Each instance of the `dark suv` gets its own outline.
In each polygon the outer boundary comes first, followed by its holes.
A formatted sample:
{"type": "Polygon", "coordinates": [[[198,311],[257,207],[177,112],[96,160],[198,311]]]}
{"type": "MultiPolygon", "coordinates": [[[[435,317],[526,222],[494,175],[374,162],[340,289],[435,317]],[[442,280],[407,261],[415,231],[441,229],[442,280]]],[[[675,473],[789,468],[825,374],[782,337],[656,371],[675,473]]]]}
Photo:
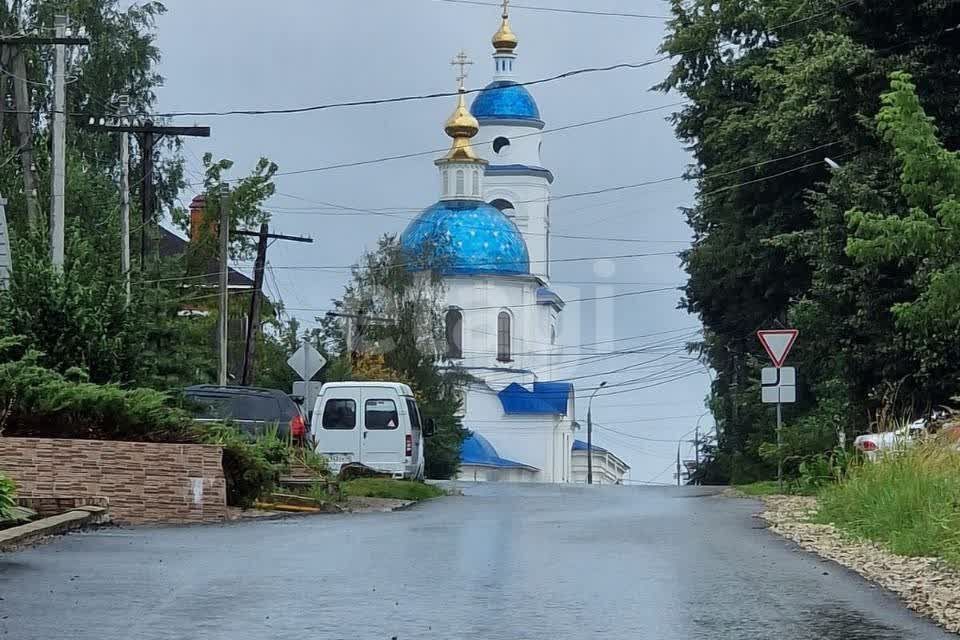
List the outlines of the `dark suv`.
{"type": "Polygon", "coordinates": [[[253,436],[263,433],[276,424],[278,436],[282,438],[292,437],[296,441],[306,441],[307,431],[306,422],[298,405],[286,394],[280,390],[249,387],[222,387],[214,385],[197,385],[186,388],[183,393],[188,409],[193,410],[194,418],[199,422],[228,421],[234,424],[242,431],[253,436]]]}

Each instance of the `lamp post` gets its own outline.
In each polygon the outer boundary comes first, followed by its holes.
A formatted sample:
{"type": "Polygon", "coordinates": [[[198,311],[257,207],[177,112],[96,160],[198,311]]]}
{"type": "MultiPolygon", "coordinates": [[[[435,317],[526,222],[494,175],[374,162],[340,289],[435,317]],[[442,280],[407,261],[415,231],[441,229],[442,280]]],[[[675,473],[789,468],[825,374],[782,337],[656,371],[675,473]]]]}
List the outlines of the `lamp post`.
{"type": "Polygon", "coordinates": [[[587,484],[593,484],[592,446],[592,402],[598,391],[608,383],[603,380],[598,386],[591,395],[588,403],[587,426],[587,452],[588,456],[587,463],[587,484]]]}

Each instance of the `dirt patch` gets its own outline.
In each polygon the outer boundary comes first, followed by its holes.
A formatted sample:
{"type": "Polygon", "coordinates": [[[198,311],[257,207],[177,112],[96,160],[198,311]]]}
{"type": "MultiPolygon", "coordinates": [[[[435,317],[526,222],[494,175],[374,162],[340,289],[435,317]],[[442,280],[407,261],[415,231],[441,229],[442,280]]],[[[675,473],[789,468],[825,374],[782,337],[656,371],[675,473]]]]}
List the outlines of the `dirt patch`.
{"type": "Polygon", "coordinates": [[[802,548],[816,553],[856,572],[899,596],[909,608],[932,619],[951,632],[960,633],[960,573],[946,566],[941,559],[898,556],[873,543],[858,541],[844,535],[832,525],[810,522],[816,510],[816,499],[812,497],[794,496],[766,496],[759,498],[765,503],[765,510],[759,516],[767,521],[773,531],[794,542],[802,548]]]}

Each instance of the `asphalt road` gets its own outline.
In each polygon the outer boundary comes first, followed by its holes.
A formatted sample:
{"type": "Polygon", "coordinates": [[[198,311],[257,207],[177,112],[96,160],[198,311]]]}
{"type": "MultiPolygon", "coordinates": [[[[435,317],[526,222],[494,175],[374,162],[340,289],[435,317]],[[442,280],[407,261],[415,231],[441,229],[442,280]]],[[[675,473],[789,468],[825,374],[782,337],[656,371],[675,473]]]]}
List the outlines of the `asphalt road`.
{"type": "Polygon", "coordinates": [[[348,516],[312,516],[280,520],[178,528],[109,529],[69,536],[44,546],[0,557],[0,637],[21,640],[111,640],[152,639],[214,640],[346,638],[355,639],[469,638],[479,640],[623,638],[656,639],[920,639],[953,637],[911,614],[892,597],[841,568],[802,552],[764,530],[752,516],[758,503],[714,496],[695,488],[492,486],[466,486],[466,495],[439,499],[403,512],[348,516]]]}

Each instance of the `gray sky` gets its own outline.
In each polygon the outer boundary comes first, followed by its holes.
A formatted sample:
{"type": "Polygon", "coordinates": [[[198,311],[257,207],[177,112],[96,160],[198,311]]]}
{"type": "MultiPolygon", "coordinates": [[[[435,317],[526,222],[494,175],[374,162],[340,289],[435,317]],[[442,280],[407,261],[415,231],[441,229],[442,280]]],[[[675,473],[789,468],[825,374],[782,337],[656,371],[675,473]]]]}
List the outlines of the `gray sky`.
{"type": "MultiPolygon", "coordinates": [[[[160,70],[167,82],[158,92],[160,111],[198,111],[302,106],[343,100],[419,94],[456,89],[449,60],[463,47],[474,60],[468,87],[486,85],[493,72],[490,38],[499,25],[497,8],[428,0],[276,0],[266,11],[263,1],[165,0],[169,12],[159,22],[160,70]]],[[[350,215],[324,207],[323,202],[364,209],[426,207],[438,199],[438,183],[432,155],[353,168],[278,177],[272,231],[313,236],[315,244],[275,243],[269,253],[268,291],[308,324],[341,292],[347,273],[302,267],[351,264],[385,232],[400,232],[414,213],[391,216],[350,215]]],[[[246,174],[262,155],[278,163],[281,172],[443,148],[449,143],[441,128],[454,104],[452,97],[430,100],[293,115],[212,117],[196,120],[212,127],[211,139],[185,139],[189,179],[199,179],[199,158],[205,152],[235,160],[234,178],[246,174]]],[[[641,243],[554,238],[552,258],[599,258],[553,265],[554,287],[567,299],[609,295],[681,284],[686,279],[675,256],[602,259],[607,256],[680,250],[691,236],[678,209],[691,203],[693,185],[677,180],[658,185],[557,201],[551,206],[553,233],[645,240],[641,243]]],[[[574,354],[558,379],[612,372],[575,381],[581,388],[660,375],[648,384],[690,371],[693,375],[654,387],[596,397],[594,421],[620,433],[597,428],[594,441],[615,451],[633,467],[632,479],[670,482],[677,444],[639,439],[677,440],[696,425],[709,383],[707,371],[673,353],[655,363],[614,372],[667,354],[660,352],[578,362],[574,354]]],[[[690,157],[673,135],[665,110],[544,135],[543,161],[555,173],[554,196],[681,175],[690,157]]],[[[518,79],[531,80],[578,68],[653,59],[664,32],[664,21],[532,11],[515,8],[510,19],[519,39],[518,79]]],[[[667,341],[674,348],[698,326],[697,320],[676,308],[680,293],[671,291],[567,305],[560,338],[571,354],[634,348],[667,341]]],[[[680,101],[648,90],[668,73],[664,63],[640,69],[591,74],[530,87],[549,129],[680,101]]],[[[666,15],[666,3],[649,0],[604,0],[602,6],[573,0],[536,0],[536,5],[666,15]]],[[[578,418],[585,424],[586,398],[579,393],[578,418]]],[[[700,425],[709,429],[713,419],[706,415],[700,425]]]]}

